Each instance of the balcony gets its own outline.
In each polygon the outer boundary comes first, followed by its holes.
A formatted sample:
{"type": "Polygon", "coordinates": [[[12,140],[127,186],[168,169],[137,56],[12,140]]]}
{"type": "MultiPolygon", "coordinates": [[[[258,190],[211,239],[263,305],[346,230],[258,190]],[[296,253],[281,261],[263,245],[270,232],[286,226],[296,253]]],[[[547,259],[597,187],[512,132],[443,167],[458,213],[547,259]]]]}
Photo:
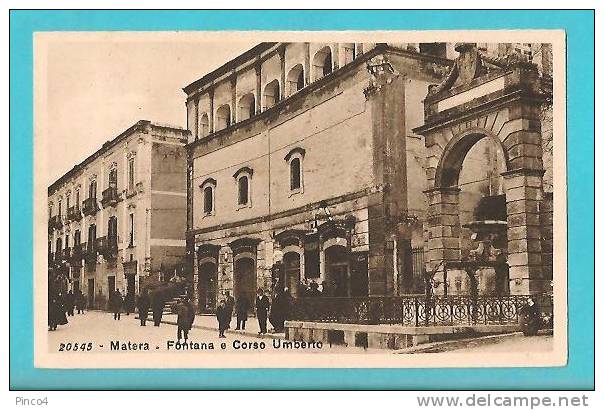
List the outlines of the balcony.
{"type": "Polygon", "coordinates": [[[117,238],[110,236],[105,237],[97,238],[97,249],[99,254],[103,255],[104,258],[109,261],[113,261],[117,259],[117,253],[118,249],[117,244],[117,238]]]}
{"type": "Polygon", "coordinates": [[[63,226],[62,216],[60,215],[56,215],[49,218],[48,226],[49,228],[49,232],[50,232],[55,229],[61,229],[63,226]]]}
{"type": "Polygon", "coordinates": [[[83,205],[82,210],[84,215],[88,216],[91,215],[95,215],[99,208],[95,197],[93,198],[88,198],[83,201],[83,205]]]}
{"type": "Polygon", "coordinates": [[[77,244],[72,248],[70,257],[70,261],[72,265],[77,266],[81,266],[81,261],[83,257],[83,253],[84,248],[82,244],[77,244]]]}
{"type": "Polygon", "coordinates": [[[79,205],[68,208],[67,215],[67,219],[70,221],[80,221],[82,218],[82,213],[80,208],[79,205]]]}
{"type": "Polygon", "coordinates": [[[133,186],[129,186],[127,190],[126,191],[126,197],[129,198],[135,196],[144,192],[143,182],[138,182],[133,186]]]}
{"type": "Polygon", "coordinates": [[[116,187],[109,187],[102,192],[102,198],[101,203],[103,207],[111,206],[114,207],[116,206],[119,200],[119,195],[116,187]]]}

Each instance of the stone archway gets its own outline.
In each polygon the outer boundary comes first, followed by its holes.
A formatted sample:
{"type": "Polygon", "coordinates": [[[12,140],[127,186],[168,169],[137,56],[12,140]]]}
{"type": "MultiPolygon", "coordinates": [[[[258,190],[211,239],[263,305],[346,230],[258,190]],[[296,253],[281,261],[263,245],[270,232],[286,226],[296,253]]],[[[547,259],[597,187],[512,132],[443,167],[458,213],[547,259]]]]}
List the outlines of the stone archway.
{"type": "Polygon", "coordinates": [[[540,106],[545,100],[540,87],[537,69],[534,65],[511,58],[495,60],[481,54],[474,44],[459,44],[455,49],[461,53],[447,78],[439,86],[431,86],[425,101],[425,125],[414,130],[424,136],[427,150],[427,191],[428,206],[427,227],[427,271],[436,269],[444,263],[460,261],[459,189],[457,185],[462,163],[469,150],[482,138],[492,138],[500,145],[504,154],[507,169],[503,174],[506,199],[508,251],[507,262],[509,266],[510,294],[540,293],[549,289],[550,279],[545,277],[541,257],[541,238],[540,203],[543,197],[542,178],[544,172],[542,158],[540,106]]]}

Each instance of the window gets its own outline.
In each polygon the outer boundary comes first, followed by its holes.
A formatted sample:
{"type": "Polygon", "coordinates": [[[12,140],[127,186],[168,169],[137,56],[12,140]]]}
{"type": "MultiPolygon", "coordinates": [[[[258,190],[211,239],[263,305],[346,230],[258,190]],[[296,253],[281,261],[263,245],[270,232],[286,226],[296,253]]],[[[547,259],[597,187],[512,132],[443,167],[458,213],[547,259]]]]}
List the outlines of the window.
{"type": "Polygon", "coordinates": [[[245,205],[248,203],[249,199],[249,181],[247,176],[241,176],[238,180],[238,204],[241,205],[245,205]]]}
{"type": "Polygon", "coordinates": [[[314,56],[313,59],[313,82],[329,74],[333,71],[333,66],[331,48],[328,46],[321,48],[314,56]]]}
{"type": "Polygon", "coordinates": [[[255,97],[253,93],[250,93],[243,96],[239,101],[239,113],[238,120],[241,121],[248,119],[255,115],[255,97]]]}
{"type": "Polygon", "coordinates": [[[356,57],[355,48],[355,44],[353,43],[343,43],[341,46],[341,60],[344,65],[347,64],[351,63],[356,57]]]}
{"type": "Polygon", "coordinates": [[[303,66],[300,63],[291,69],[288,74],[287,79],[287,96],[290,96],[304,87],[305,83],[303,66]]]}
{"type": "Polygon", "coordinates": [[[76,230],[74,234],[74,247],[79,246],[81,242],[81,234],[80,230],[76,230]]]}
{"type": "Polygon", "coordinates": [[[117,169],[118,168],[114,167],[110,169],[109,174],[109,188],[116,188],[117,186],[117,169]]]}
{"type": "Polygon", "coordinates": [[[290,163],[290,190],[296,190],[301,188],[301,164],[299,158],[293,158],[290,163]]]}
{"type": "Polygon", "coordinates": [[[113,216],[108,219],[108,235],[107,233],[108,238],[108,242],[110,246],[114,248],[117,246],[118,227],[117,220],[117,216],[113,216]]]}
{"type": "Polygon", "coordinates": [[[134,246],[135,234],[135,226],[134,213],[130,213],[129,216],[129,247],[133,247],[134,246]]]}
{"type": "Polygon", "coordinates": [[[305,149],[298,147],[293,149],[285,156],[284,160],[288,163],[289,167],[290,185],[290,190],[291,194],[299,193],[303,191],[303,161],[305,154],[305,149]]]}
{"type": "Polygon", "coordinates": [[[66,196],[66,209],[69,211],[71,199],[71,192],[68,192],[66,196]]]}
{"type": "Polygon", "coordinates": [[[244,167],[240,169],[233,175],[236,181],[237,187],[237,203],[239,208],[246,207],[250,207],[251,205],[250,183],[253,171],[250,167],[244,167]]]}
{"type": "Polygon", "coordinates": [[[97,185],[96,180],[91,180],[89,186],[89,198],[92,199],[96,199],[97,194],[96,196],[97,185]]]}
{"type": "Polygon", "coordinates": [[[214,215],[215,211],[214,204],[214,200],[216,184],[216,180],[212,178],[207,178],[200,186],[202,193],[203,208],[203,212],[204,216],[214,215]]]}
{"type": "Polygon", "coordinates": [[[209,114],[205,113],[200,117],[200,122],[199,126],[198,137],[204,137],[208,135],[209,133],[209,120],[208,115],[209,114]]]}
{"type": "Polygon", "coordinates": [[[53,204],[51,204],[53,203],[49,204],[49,208],[48,210],[49,214],[49,218],[53,216],[53,204]]]}
{"type": "Polygon", "coordinates": [[[68,249],[69,247],[69,235],[66,235],[65,240],[65,249],[68,249]]]}
{"type": "Polygon", "coordinates": [[[228,127],[231,125],[231,110],[229,105],[226,104],[219,107],[216,112],[215,131],[219,131],[228,127]]]}
{"type": "Polygon", "coordinates": [[[280,99],[280,90],[279,81],[275,79],[266,85],[264,91],[264,110],[268,109],[275,105],[280,99]]]}
{"type": "Polygon", "coordinates": [[[57,214],[59,218],[62,216],[62,201],[59,201],[58,204],[58,214],[57,214]]]}
{"type": "Polygon", "coordinates": [[[87,246],[90,253],[91,252],[95,250],[96,242],[96,225],[92,223],[89,227],[88,232],[88,242],[87,246]]]}
{"type": "Polygon", "coordinates": [[[132,156],[128,159],[128,189],[129,193],[134,191],[135,183],[135,158],[136,157],[132,156]]]}
{"type": "Polygon", "coordinates": [[[75,205],[79,210],[80,204],[80,192],[78,188],[75,193],[75,205]]]}

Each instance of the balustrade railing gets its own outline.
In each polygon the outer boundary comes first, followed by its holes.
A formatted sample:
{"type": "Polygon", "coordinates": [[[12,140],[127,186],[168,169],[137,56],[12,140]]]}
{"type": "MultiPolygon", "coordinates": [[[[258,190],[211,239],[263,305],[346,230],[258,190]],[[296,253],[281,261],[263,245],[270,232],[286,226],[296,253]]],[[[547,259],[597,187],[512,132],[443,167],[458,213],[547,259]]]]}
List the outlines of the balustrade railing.
{"type": "MultiPolygon", "coordinates": [[[[396,324],[408,326],[467,325],[490,324],[510,324],[517,323],[520,308],[525,305],[529,295],[483,296],[474,297],[458,295],[452,296],[433,296],[427,299],[424,294],[392,297],[327,297],[301,298],[293,299],[290,320],[363,324],[396,324]]],[[[540,295],[536,297],[538,306],[543,310],[550,311],[552,306],[551,295],[540,295]]]]}

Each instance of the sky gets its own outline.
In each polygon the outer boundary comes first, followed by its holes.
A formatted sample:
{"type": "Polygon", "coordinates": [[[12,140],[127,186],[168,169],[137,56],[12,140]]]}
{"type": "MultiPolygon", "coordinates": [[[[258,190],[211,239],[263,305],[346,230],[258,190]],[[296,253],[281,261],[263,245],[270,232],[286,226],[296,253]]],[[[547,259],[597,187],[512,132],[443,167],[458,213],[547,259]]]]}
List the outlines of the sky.
{"type": "Polygon", "coordinates": [[[48,168],[46,185],[49,185],[78,163],[100,148],[104,142],[112,139],[140,119],[186,127],[185,93],[183,87],[223,64],[256,44],[249,41],[209,42],[176,33],[165,36],[132,37],[106,33],[102,35],[90,36],[71,34],[55,34],[47,44],[46,55],[38,55],[38,61],[45,61],[46,91],[46,102],[41,108],[47,114],[44,132],[51,164],[48,168]]]}

